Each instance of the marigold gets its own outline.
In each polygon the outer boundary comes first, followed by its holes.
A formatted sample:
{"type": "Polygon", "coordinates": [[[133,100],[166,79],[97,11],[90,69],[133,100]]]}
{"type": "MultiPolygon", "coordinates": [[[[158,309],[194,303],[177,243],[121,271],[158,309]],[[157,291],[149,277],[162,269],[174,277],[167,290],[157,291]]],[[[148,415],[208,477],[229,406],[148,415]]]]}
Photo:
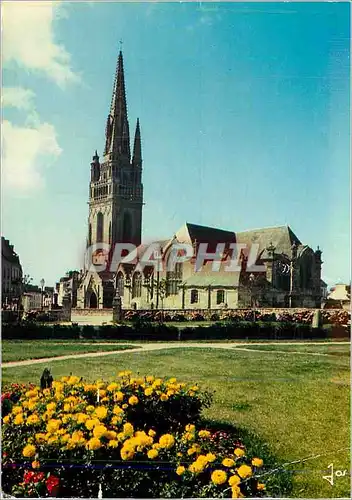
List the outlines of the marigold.
{"type": "Polygon", "coordinates": [[[119,384],[118,384],[115,382],[111,383],[109,386],[108,384],[107,390],[111,392],[112,392],[117,389],[119,388],[119,384]]]}
{"type": "Polygon", "coordinates": [[[93,437],[87,442],[86,447],[88,449],[93,451],[98,449],[101,447],[101,443],[99,439],[95,437],[93,437]]]}
{"type": "Polygon", "coordinates": [[[49,411],[54,411],[56,408],[56,403],[54,402],[52,402],[46,405],[46,409],[49,411]]]}
{"type": "Polygon", "coordinates": [[[35,435],[35,439],[40,443],[46,442],[45,441],[46,439],[46,435],[43,433],[38,433],[36,434],[35,435]]]}
{"type": "Polygon", "coordinates": [[[240,489],[239,486],[234,485],[231,489],[232,493],[232,498],[241,498],[245,496],[242,494],[240,489]]]}
{"type": "Polygon", "coordinates": [[[103,406],[100,406],[96,408],[94,413],[100,420],[104,420],[106,417],[108,412],[107,408],[103,406]]]}
{"type": "Polygon", "coordinates": [[[145,396],[149,397],[150,396],[153,394],[153,388],[146,388],[144,392],[145,396]]]}
{"type": "Polygon", "coordinates": [[[31,465],[33,469],[41,468],[40,467],[40,462],[38,460],[34,460],[36,461],[33,461],[31,465]]]}
{"type": "Polygon", "coordinates": [[[245,455],[245,451],[244,450],[240,448],[236,448],[234,451],[234,455],[236,455],[238,457],[244,456],[245,455]]]}
{"type": "Polygon", "coordinates": [[[109,441],[108,446],[114,448],[118,447],[119,442],[117,440],[113,439],[109,441]]]}
{"type": "Polygon", "coordinates": [[[114,401],[119,402],[123,401],[124,395],[121,391],[118,391],[114,393],[113,397],[114,401]]]}
{"type": "Polygon", "coordinates": [[[20,413],[22,413],[23,410],[21,406],[15,406],[14,408],[13,406],[12,413],[12,414],[16,415],[20,413]]]}
{"type": "Polygon", "coordinates": [[[154,381],[155,377],[153,376],[148,376],[147,375],[146,380],[148,383],[152,383],[154,381]]]}
{"type": "Polygon", "coordinates": [[[25,457],[29,457],[27,458],[34,456],[36,453],[36,449],[34,445],[28,444],[23,448],[22,455],[25,457]]]}
{"type": "Polygon", "coordinates": [[[222,465],[226,467],[233,467],[235,463],[234,459],[226,458],[222,461],[222,465]]]}
{"type": "Polygon", "coordinates": [[[261,491],[265,489],[265,484],[263,483],[258,483],[257,486],[257,490],[261,491]]]}
{"type": "Polygon", "coordinates": [[[252,461],[252,465],[256,467],[262,467],[263,465],[263,460],[259,458],[253,458],[252,461]]]}
{"type": "Polygon", "coordinates": [[[113,414],[116,415],[122,415],[120,414],[124,413],[121,407],[116,405],[115,405],[113,409],[113,414]]]}
{"type": "Polygon", "coordinates": [[[211,479],[214,484],[219,485],[225,483],[227,479],[227,475],[225,471],[219,469],[212,472],[211,479]]]}
{"type": "Polygon", "coordinates": [[[158,450],[154,449],[152,449],[148,451],[147,455],[149,459],[153,459],[157,457],[158,455],[158,450]]]}
{"type": "Polygon", "coordinates": [[[93,405],[89,405],[86,407],[86,411],[87,413],[91,413],[95,411],[95,407],[93,405]]]}
{"type": "Polygon", "coordinates": [[[208,430],[200,430],[198,434],[200,438],[209,438],[211,434],[208,430]]]}
{"type": "Polygon", "coordinates": [[[47,423],[46,429],[48,433],[54,433],[59,429],[61,422],[60,420],[52,419],[47,423]]]}
{"type": "Polygon", "coordinates": [[[180,476],[184,474],[185,470],[186,470],[184,466],[178,466],[176,470],[176,474],[180,476]]]}
{"type": "Polygon", "coordinates": [[[108,430],[106,431],[104,436],[109,440],[115,440],[117,436],[117,433],[115,431],[111,430],[108,430]]]}
{"type": "Polygon", "coordinates": [[[128,403],[132,406],[137,405],[139,401],[137,397],[135,396],[131,396],[128,401],[128,403]]]}
{"type": "Polygon", "coordinates": [[[99,419],[89,419],[85,422],[85,426],[88,430],[92,430],[95,426],[100,424],[100,423],[99,419]]]}
{"type": "Polygon", "coordinates": [[[16,425],[20,425],[24,423],[23,415],[24,414],[20,413],[19,414],[18,413],[14,419],[14,424],[16,425]]]}
{"type": "Polygon", "coordinates": [[[175,443],[175,441],[174,437],[170,434],[165,434],[161,436],[159,440],[159,443],[162,448],[169,449],[173,447],[175,443]]]}
{"type": "Polygon", "coordinates": [[[26,423],[28,425],[35,425],[39,423],[40,422],[40,418],[36,414],[32,414],[27,418],[26,423]]]}
{"type": "Polygon", "coordinates": [[[132,436],[134,432],[134,428],[132,424],[128,422],[126,423],[125,423],[123,427],[123,431],[126,436],[132,436]]]}
{"type": "Polygon", "coordinates": [[[246,478],[251,476],[252,474],[252,470],[250,466],[243,464],[245,465],[241,465],[237,470],[237,474],[242,478],[246,478]]]}
{"type": "Polygon", "coordinates": [[[186,431],[189,432],[194,432],[195,430],[195,425],[191,424],[187,424],[185,428],[186,431]]]}
{"type": "Polygon", "coordinates": [[[240,477],[237,475],[233,475],[229,478],[228,482],[230,485],[231,486],[237,486],[241,481],[240,477]]]}
{"type": "Polygon", "coordinates": [[[216,460],[216,455],[215,455],[212,453],[208,453],[206,456],[208,462],[212,462],[216,460]]]}
{"type": "Polygon", "coordinates": [[[120,452],[121,458],[124,460],[132,460],[135,454],[133,448],[129,448],[123,447],[120,452]]]}
{"type": "Polygon", "coordinates": [[[153,430],[151,429],[148,431],[148,435],[152,437],[154,437],[156,434],[157,433],[153,430]]]}
{"type": "Polygon", "coordinates": [[[98,425],[94,427],[93,432],[93,436],[99,439],[104,436],[107,431],[107,428],[103,425],[98,425]]]}
{"type": "Polygon", "coordinates": [[[3,422],[4,424],[8,424],[10,420],[10,416],[8,415],[3,418],[3,422]]]}
{"type": "Polygon", "coordinates": [[[168,400],[169,398],[170,397],[166,394],[161,394],[160,396],[160,400],[164,402],[168,400]]]}

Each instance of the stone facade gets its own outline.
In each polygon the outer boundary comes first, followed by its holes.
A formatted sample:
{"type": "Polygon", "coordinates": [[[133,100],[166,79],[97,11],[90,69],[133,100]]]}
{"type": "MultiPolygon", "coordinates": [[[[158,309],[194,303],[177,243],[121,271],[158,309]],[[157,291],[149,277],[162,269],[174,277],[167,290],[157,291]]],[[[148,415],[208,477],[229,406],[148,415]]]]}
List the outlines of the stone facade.
{"type": "Polygon", "coordinates": [[[77,294],[77,309],[110,309],[120,299],[124,309],[205,309],[212,310],[254,307],[321,307],[321,250],[314,251],[307,245],[303,244],[288,226],[274,227],[241,232],[229,231],[187,223],[170,238],[157,242],[158,250],[165,264],[163,270],[157,270],[150,266],[139,266],[146,245],[141,245],[143,193],[141,140],[139,122],[137,121],[132,159],[130,151],[130,142],[122,55],[120,51],[109,116],[107,121],[105,150],[102,163],[96,151],[91,164],[91,178],[89,190],[89,213],[87,246],[106,244],[106,249],[93,253],[93,260],[101,258],[111,262],[111,249],[118,243],[132,243],[137,246],[137,261],[133,264],[122,264],[99,273],[92,270],[86,271],[81,278],[77,294]],[[167,265],[173,245],[178,243],[191,245],[196,256],[201,244],[207,244],[207,252],[215,252],[218,244],[225,244],[220,267],[216,272],[209,259],[201,269],[197,269],[195,257],[169,270],[167,265]],[[241,245],[238,270],[227,271],[233,256],[232,244],[241,245]],[[247,270],[254,265],[262,266],[261,270],[247,270]],[[252,257],[253,248],[256,253],[254,261],[252,257]]]}
{"type": "Polygon", "coordinates": [[[3,237],[1,238],[2,247],[2,307],[16,307],[21,293],[21,289],[22,269],[19,257],[15,251],[13,245],[11,245],[9,241],[3,237]]]}

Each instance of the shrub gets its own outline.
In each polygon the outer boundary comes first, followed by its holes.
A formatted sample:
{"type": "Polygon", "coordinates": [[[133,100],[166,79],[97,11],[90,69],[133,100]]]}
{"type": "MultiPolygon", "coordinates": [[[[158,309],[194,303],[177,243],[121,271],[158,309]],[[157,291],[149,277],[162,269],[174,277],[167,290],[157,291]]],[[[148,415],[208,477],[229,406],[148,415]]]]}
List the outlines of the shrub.
{"type": "Polygon", "coordinates": [[[3,472],[3,490],[7,493],[23,497],[97,497],[100,483],[104,489],[104,497],[144,498],[149,497],[216,497],[265,496],[265,486],[256,478],[265,468],[261,459],[248,453],[240,440],[225,443],[214,438],[213,432],[201,427],[200,411],[210,403],[209,394],[200,392],[196,385],[189,386],[174,379],[165,380],[152,377],[133,377],[130,372],[122,372],[114,382],[108,383],[97,381],[92,384],[83,382],[79,377],[71,376],[54,382],[52,388],[41,391],[38,387],[20,388],[20,397],[10,413],[4,417],[2,430],[3,472]],[[173,408],[169,407],[172,402],[177,405],[173,408]]]}

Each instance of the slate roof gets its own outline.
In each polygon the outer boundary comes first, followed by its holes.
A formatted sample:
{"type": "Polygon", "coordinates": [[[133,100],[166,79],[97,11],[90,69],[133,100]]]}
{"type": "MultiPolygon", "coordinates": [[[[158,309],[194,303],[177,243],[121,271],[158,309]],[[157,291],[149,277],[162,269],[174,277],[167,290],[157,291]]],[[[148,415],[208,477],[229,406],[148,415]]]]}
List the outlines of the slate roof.
{"type": "Polygon", "coordinates": [[[198,243],[211,243],[213,242],[220,243],[235,242],[235,233],[230,231],[204,226],[188,223],[186,223],[189,234],[192,241],[197,240],[198,243]]]}
{"type": "Polygon", "coordinates": [[[259,253],[264,250],[272,243],[275,248],[275,253],[281,253],[285,254],[289,257],[291,257],[291,248],[294,242],[298,245],[301,245],[301,242],[293,232],[289,226],[279,226],[277,227],[272,227],[239,232],[236,233],[236,243],[243,243],[249,246],[254,243],[259,244],[259,253]]]}

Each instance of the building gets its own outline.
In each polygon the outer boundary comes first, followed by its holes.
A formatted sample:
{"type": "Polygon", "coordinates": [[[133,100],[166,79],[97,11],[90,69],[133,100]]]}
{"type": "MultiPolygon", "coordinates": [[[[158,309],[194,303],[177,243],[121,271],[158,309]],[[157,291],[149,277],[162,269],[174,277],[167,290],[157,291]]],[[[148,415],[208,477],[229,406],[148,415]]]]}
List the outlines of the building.
{"type": "Polygon", "coordinates": [[[14,246],[6,239],[2,236],[1,240],[2,246],[2,306],[5,308],[17,308],[19,298],[21,294],[22,276],[22,268],[18,254],[14,250],[14,246]]]}
{"type": "Polygon", "coordinates": [[[111,263],[114,246],[119,243],[131,243],[137,246],[137,260],[133,263],[120,263],[116,268],[109,266],[101,272],[87,270],[82,277],[77,294],[77,308],[112,308],[114,297],[121,297],[123,308],[146,309],[210,309],[254,307],[321,307],[321,249],[314,250],[300,241],[289,226],[284,226],[240,232],[185,223],[175,234],[155,243],[155,252],[164,264],[162,271],[151,265],[142,265],[143,256],[148,249],[141,241],[143,196],[141,132],[138,119],[135,132],[133,154],[130,153],[129,127],[128,122],[122,53],[120,51],[107,125],[104,155],[101,163],[96,150],[91,166],[87,247],[91,252],[92,261],[96,263],[105,261],[111,263]],[[219,244],[223,245],[217,271],[213,269],[211,259],[207,257],[203,266],[198,270],[196,257],[205,244],[207,253],[214,253],[219,244]],[[192,249],[193,256],[183,263],[179,262],[172,268],[168,266],[176,245],[186,245],[192,249]],[[231,263],[236,256],[238,266],[232,267],[231,263]],[[233,245],[240,246],[239,255],[233,245]],[[253,249],[257,252],[253,261],[253,249]]]}
{"type": "Polygon", "coordinates": [[[38,288],[40,287],[33,287],[28,291],[24,292],[22,296],[22,307],[24,312],[27,312],[37,310],[41,310],[43,306],[43,298],[42,291],[38,288]]]}
{"type": "Polygon", "coordinates": [[[68,271],[64,277],[60,278],[60,281],[56,285],[55,293],[53,293],[53,305],[62,307],[63,303],[64,296],[68,294],[70,296],[72,307],[76,307],[77,303],[77,290],[82,276],[79,271],[68,271]]]}

